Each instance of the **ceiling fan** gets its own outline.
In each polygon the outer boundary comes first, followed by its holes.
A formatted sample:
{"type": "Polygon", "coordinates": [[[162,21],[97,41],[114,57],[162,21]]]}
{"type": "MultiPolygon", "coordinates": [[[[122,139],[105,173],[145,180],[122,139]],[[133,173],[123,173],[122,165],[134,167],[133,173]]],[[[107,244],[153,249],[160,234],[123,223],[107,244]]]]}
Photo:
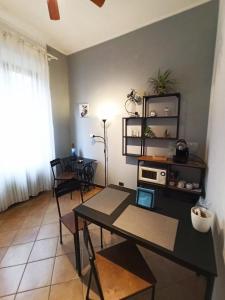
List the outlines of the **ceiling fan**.
{"type": "MultiPolygon", "coordinates": [[[[53,20],[59,20],[60,18],[60,17],[59,11],[58,4],[57,0],[47,0],[48,7],[50,19],[53,20]]],[[[89,0],[91,1],[99,7],[102,7],[105,1],[106,0],[89,0]]]]}

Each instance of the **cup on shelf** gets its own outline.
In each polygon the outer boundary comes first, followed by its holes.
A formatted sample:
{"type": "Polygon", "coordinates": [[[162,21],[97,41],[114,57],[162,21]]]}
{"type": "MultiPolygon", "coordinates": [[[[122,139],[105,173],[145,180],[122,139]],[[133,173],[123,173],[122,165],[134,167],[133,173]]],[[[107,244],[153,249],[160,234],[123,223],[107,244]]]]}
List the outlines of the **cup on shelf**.
{"type": "Polygon", "coordinates": [[[193,189],[199,189],[200,185],[199,183],[195,182],[193,182],[192,185],[193,185],[193,189]]]}
{"type": "Polygon", "coordinates": [[[174,187],[175,185],[175,181],[171,181],[173,180],[169,181],[169,186],[170,186],[174,187]]]}
{"type": "Polygon", "coordinates": [[[193,184],[191,183],[186,183],[186,189],[191,190],[193,189],[193,184]]]}
{"type": "Polygon", "coordinates": [[[198,207],[196,206],[191,208],[191,218],[192,224],[195,229],[200,232],[208,232],[211,226],[212,226],[213,214],[207,209],[202,207],[198,207]]]}
{"type": "Polygon", "coordinates": [[[184,180],[180,180],[179,182],[178,180],[177,188],[182,188],[180,189],[185,188],[185,186],[186,182],[184,180]]]}

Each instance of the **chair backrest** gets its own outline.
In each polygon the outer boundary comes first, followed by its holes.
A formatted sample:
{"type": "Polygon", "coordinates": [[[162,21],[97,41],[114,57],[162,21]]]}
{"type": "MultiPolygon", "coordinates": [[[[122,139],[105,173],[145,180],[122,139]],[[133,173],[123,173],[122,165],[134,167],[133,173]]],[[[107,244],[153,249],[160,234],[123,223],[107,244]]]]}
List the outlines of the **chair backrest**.
{"type": "Polygon", "coordinates": [[[85,247],[88,253],[90,265],[91,265],[91,271],[93,274],[95,278],[95,280],[99,293],[100,299],[103,300],[104,300],[104,298],[100,282],[99,278],[98,273],[95,262],[95,254],[93,245],[91,239],[87,224],[86,220],[85,222],[84,220],[83,235],[83,236],[85,247]]]}
{"type": "Polygon", "coordinates": [[[89,165],[85,165],[82,170],[82,178],[84,181],[85,182],[88,184],[92,184],[93,183],[94,173],[94,167],[93,169],[92,165],[88,164],[89,165]]]}
{"type": "Polygon", "coordinates": [[[54,189],[55,191],[55,197],[57,202],[57,206],[59,215],[60,218],[62,216],[60,207],[59,198],[63,196],[76,190],[79,190],[80,192],[81,200],[83,204],[83,195],[82,186],[80,181],[74,178],[72,179],[61,183],[54,189]]]}
{"type": "Polygon", "coordinates": [[[61,161],[61,159],[59,158],[57,158],[51,161],[50,162],[51,169],[52,171],[53,176],[54,180],[57,176],[56,177],[57,169],[55,174],[55,166],[56,168],[59,167],[61,172],[63,172],[63,167],[61,161]]]}

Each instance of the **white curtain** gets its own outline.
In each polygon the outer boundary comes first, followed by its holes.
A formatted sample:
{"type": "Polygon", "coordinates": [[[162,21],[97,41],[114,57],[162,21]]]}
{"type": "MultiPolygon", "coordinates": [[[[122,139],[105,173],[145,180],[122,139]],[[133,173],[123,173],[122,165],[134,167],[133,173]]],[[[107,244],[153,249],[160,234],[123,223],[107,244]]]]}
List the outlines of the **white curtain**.
{"type": "Polygon", "coordinates": [[[31,196],[37,195],[41,191],[50,189],[51,185],[51,178],[49,162],[54,156],[54,145],[52,116],[47,55],[45,49],[35,46],[14,34],[0,30],[0,211],[4,210],[14,203],[26,200],[31,196]]]}

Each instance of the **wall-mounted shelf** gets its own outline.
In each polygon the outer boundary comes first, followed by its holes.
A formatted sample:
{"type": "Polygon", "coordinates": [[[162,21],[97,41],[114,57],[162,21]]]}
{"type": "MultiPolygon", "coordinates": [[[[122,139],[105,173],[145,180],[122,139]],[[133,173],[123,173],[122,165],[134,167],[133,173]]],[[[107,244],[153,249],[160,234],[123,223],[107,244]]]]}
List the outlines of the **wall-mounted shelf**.
{"type": "Polygon", "coordinates": [[[176,119],[179,117],[177,116],[156,116],[152,117],[144,117],[147,119],[176,119]]]}
{"type": "Polygon", "coordinates": [[[125,156],[133,156],[144,155],[146,147],[151,147],[151,144],[147,146],[151,141],[176,141],[179,137],[180,109],[180,93],[169,93],[171,94],[159,95],[154,95],[144,96],[143,98],[142,117],[126,117],[122,119],[122,154],[125,156]],[[157,132],[155,137],[152,137],[144,135],[145,131],[145,127],[150,127],[157,132]],[[166,128],[174,129],[172,133],[169,132],[170,136],[164,136],[166,128]],[[168,115],[163,115],[164,111],[163,109],[165,105],[169,107],[168,115]],[[151,108],[158,114],[155,116],[149,116],[151,108]]]}

